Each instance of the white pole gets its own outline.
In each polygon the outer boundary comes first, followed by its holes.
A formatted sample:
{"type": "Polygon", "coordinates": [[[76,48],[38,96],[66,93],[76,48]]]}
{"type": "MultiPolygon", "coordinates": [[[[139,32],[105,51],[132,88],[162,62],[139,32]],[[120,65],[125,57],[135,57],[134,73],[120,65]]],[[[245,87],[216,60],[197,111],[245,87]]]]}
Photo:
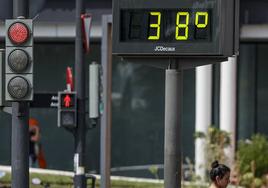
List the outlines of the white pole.
{"type": "Polygon", "coordinates": [[[229,132],[231,135],[231,146],[225,150],[225,151],[227,158],[227,162],[226,160],[227,165],[231,166],[233,164],[235,155],[235,146],[236,124],[236,80],[237,82],[236,73],[236,57],[230,57],[227,62],[222,62],[221,65],[220,91],[220,129],[229,132]]]}
{"type": "MultiPolygon", "coordinates": [[[[202,132],[206,134],[207,134],[209,126],[211,125],[212,101],[212,65],[207,65],[205,66],[201,66],[196,68],[196,114],[195,131],[198,132],[202,132]]],[[[195,141],[195,169],[196,175],[200,176],[203,181],[205,181],[206,173],[206,161],[205,140],[202,138],[197,138],[195,141]]]]}

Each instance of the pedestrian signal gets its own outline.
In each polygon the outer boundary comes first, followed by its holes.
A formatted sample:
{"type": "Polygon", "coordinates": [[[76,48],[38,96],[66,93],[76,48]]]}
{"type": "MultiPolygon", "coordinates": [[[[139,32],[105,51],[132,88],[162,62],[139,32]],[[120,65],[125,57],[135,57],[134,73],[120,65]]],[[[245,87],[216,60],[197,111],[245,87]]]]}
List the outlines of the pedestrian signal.
{"type": "Polygon", "coordinates": [[[63,92],[58,92],[58,97],[59,101],[58,108],[58,127],[73,128],[77,126],[77,99],[76,92],[73,92],[65,91],[63,92]]]}

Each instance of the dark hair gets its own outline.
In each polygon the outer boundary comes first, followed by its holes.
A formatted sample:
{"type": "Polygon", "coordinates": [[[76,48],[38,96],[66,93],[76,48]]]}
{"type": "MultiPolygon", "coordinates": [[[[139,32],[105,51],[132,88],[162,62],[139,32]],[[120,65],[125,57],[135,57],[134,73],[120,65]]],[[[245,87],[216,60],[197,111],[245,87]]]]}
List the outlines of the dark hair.
{"type": "Polygon", "coordinates": [[[230,168],[223,164],[219,164],[217,160],[215,161],[211,164],[210,179],[213,181],[215,181],[217,176],[218,176],[222,179],[227,172],[230,172],[230,168]]]}

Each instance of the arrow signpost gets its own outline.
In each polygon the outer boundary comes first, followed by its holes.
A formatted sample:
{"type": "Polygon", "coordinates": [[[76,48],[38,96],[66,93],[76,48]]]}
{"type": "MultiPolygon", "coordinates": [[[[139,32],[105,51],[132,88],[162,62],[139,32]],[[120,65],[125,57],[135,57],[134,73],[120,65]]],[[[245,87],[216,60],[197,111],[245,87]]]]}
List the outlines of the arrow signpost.
{"type": "Polygon", "coordinates": [[[86,53],[89,53],[90,49],[90,35],[92,19],[92,15],[87,13],[88,14],[82,14],[81,17],[82,23],[82,27],[83,43],[84,49],[86,53]]]}

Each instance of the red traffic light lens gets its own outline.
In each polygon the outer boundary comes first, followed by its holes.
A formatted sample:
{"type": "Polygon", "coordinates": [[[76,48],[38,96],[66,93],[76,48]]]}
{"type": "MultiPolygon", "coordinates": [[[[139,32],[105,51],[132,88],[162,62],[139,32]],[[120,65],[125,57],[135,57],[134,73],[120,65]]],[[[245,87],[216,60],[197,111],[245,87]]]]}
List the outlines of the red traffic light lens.
{"type": "Polygon", "coordinates": [[[9,27],[8,32],[9,39],[10,39],[12,43],[18,44],[22,44],[26,42],[28,40],[29,36],[29,30],[27,26],[23,23],[19,22],[16,22],[14,23],[9,27]]]}

